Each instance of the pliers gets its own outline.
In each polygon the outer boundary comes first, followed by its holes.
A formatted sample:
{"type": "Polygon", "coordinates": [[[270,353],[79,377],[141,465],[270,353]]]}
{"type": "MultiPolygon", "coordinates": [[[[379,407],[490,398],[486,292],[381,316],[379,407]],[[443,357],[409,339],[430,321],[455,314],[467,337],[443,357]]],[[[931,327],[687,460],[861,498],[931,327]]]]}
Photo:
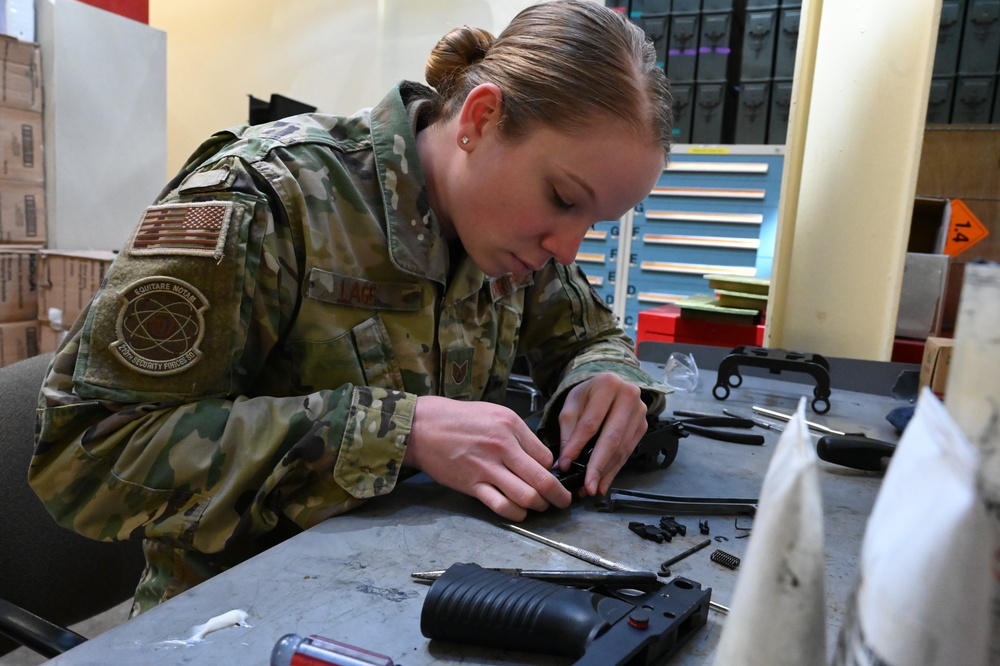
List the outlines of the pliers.
{"type": "Polygon", "coordinates": [[[765,440],[763,435],[723,431],[715,428],[753,428],[755,424],[751,419],[722,416],[705,416],[682,419],[676,419],[666,422],[674,426],[681,437],[691,434],[696,434],[707,438],[725,442],[753,445],[763,445],[765,440]]]}

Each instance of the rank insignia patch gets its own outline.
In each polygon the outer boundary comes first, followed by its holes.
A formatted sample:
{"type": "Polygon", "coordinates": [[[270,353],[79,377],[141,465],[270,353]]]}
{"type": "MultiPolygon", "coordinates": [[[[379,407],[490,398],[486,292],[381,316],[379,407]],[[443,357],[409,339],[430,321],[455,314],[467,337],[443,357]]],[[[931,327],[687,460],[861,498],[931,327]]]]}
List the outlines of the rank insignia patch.
{"type": "Polygon", "coordinates": [[[203,256],[222,260],[225,241],[234,204],[229,202],[205,202],[201,203],[182,203],[153,206],[146,209],[139,226],[129,242],[128,254],[141,256],[160,255],[203,256]]]}
{"type": "Polygon", "coordinates": [[[195,287],[179,279],[167,277],[152,277],[138,280],[127,288],[120,296],[121,306],[116,326],[117,339],[110,345],[110,349],[122,363],[139,372],[148,375],[170,375],[178,373],[199,361],[203,355],[199,348],[204,332],[204,311],[208,306],[207,300],[195,287]]]}
{"type": "Polygon", "coordinates": [[[455,347],[445,351],[442,378],[443,395],[450,398],[461,399],[469,399],[472,395],[472,385],[475,368],[474,361],[474,347],[455,347]]]}
{"type": "Polygon", "coordinates": [[[468,371],[468,360],[460,364],[456,362],[451,363],[451,367],[452,379],[454,383],[459,385],[464,384],[468,371]]]}

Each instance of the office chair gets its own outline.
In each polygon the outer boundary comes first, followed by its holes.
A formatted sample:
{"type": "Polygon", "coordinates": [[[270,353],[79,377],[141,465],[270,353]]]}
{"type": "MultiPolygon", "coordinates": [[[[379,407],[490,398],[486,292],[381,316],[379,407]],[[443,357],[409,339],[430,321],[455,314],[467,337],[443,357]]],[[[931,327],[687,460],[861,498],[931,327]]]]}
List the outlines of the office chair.
{"type": "Polygon", "coordinates": [[[4,403],[0,413],[0,657],[22,645],[48,657],[54,657],[87,639],[64,628],[110,609],[133,595],[144,565],[140,541],[106,543],[90,540],[58,525],[45,509],[26,481],[33,449],[38,392],[53,353],[27,359],[0,369],[0,394],[4,403]]]}

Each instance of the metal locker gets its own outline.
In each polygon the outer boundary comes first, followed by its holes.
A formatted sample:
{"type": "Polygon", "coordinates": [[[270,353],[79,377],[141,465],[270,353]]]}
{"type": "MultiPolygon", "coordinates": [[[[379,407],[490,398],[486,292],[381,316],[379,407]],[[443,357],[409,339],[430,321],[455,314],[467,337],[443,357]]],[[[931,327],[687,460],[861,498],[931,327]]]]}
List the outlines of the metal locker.
{"type": "Polygon", "coordinates": [[[704,83],[700,82],[696,84],[695,103],[693,107],[691,135],[692,143],[714,144],[725,143],[724,136],[724,130],[727,126],[726,119],[728,107],[727,102],[727,92],[728,84],[724,82],[704,83]]]}
{"type": "Polygon", "coordinates": [[[673,0],[673,4],[672,11],[675,13],[698,13],[701,9],[701,0],[673,0]]]}
{"type": "Polygon", "coordinates": [[[739,78],[746,79],[764,79],[772,76],[777,30],[778,8],[776,7],[747,12],[743,39],[741,73],[739,78]]]}
{"type": "Polygon", "coordinates": [[[956,85],[951,122],[956,124],[969,123],[988,123],[991,117],[991,113],[994,97],[994,76],[959,76],[956,85]]]}
{"type": "Polygon", "coordinates": [[[709,14],[704,12],[701,16],[700,34],[698,51],[696,81],[707,82],[724,81],[728,79],[729,67],[731,61],[733,30],[733,11],[709,14]]]}
{"type": "Polygon", "coordinates": [[[670,20],[666,73],[671,82],[686,82],[695,81],[700,14],[692,14],[680,15],[674,14],[670,20]]]}
{"type": "Polygon", "coordinates": [[[693,111],[694,83],[681,83],[679,84],[671,84],[673,120],[673,135],[675,143],[691,143],[691,127],[693,111]]]}
{"type": "Polygon", "coordinates": [[[648,17],[641,19],[634,19],[637,25],[642,28],[645,34],[653,43],[656,53],[657,62],[660,68],[664,68],[666,64],[667,34],[668,19],[665,17],[648,17]]]}
{"type": "Polygon", "coordinates": [[[737,99],[736,125],[735,129],[734,144],[766,144],[767,126],[770,99],[770,79],[756,81],[744,80],[740,82],[737,99]]]}
{"type": "Polygon", "coordinates": [[[1000,55],[1000,0],[971,0],[967,9],[957,72],[962,75],[981,74],[996,74],[1000,55]]]}
{"type": "Polygon", "coordinates": [[[672,11],[671,0],[632,0],[631,11],[631,15],[642,17],[643,16],[664,16],[668,14],[672,11]]]}
{"type": "Polygon", "coordinates": [[[776,80],[772,81],[771,100],[771,106],[769,115],[767,140],[768,144],[784,144],[786,140],[790,109],[793,81],[789,80],[776,80]]]}
{"type": "Polygon", "coordinates": [[[958,70],[958,62],[963,24],[964,3],[957,0],[945,0],[942,5],[933,70],[933,76],[945,76],[955,74],[958,70]]]}
{"type": "Polygon", "coordinates": [[[955,81],[955,76],[934,76],[931,82],[926,120],[926,124],[946,124],[950,122],[955,81]]]}
{"type": "Polygon", "coordinates": [[[779,24],[775,55],[774,71],[773,75],[775,79],[782,78],[789,78],[793,76],[799,29],[799,23],[801,11],[799,8],[788,8],[782,7],[779,16],[779,24]]]}

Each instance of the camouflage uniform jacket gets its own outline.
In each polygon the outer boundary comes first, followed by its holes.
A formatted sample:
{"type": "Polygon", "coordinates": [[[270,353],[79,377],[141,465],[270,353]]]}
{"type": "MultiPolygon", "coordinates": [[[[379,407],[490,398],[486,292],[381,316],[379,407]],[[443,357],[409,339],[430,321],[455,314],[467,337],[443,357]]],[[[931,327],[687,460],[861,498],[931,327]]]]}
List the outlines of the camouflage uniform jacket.
{"type": "Polygon", "coordinates": [[[204,143],[151,207],[107,274],[105,282],[55,358],[40,395],[38,441],[29,481],[50,512],[64,525],[95,539],[146,538],[148,560],[158,546],[166,578],[178,577],[188,555],[217,554],[192,579],[204,578],[299,530],[394,489],[418,397],[431,394],[466,400],[502,401],[515,354],[526,353],[536,384],[558,404],[569,388],[601,371],[613,370],[658,396],[664,388],[640,370],[629,340],[576,266],[549,265],[529,278],[487,278],[466,256],[453,257],[429,207],[413,130],[433,91],[404,81],[377,106],[347,118],[315,114],[220,132],[204,143]]]}

